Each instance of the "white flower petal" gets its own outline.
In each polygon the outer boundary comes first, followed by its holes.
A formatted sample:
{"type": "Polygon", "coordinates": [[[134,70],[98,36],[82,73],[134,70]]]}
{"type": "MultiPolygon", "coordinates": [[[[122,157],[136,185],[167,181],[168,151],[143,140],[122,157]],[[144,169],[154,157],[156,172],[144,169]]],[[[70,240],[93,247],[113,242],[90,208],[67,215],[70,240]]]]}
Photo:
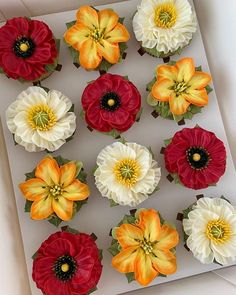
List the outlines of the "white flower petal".
{"type": "Polygon", "coordinates": [[[52,90],[48,92],[47,99],[47,103],[50,108],[52,108],[58,120],[62,118],[70,109],[72,105],[72,103],[65,95],[60,92],[56,90],[52,90]]]}

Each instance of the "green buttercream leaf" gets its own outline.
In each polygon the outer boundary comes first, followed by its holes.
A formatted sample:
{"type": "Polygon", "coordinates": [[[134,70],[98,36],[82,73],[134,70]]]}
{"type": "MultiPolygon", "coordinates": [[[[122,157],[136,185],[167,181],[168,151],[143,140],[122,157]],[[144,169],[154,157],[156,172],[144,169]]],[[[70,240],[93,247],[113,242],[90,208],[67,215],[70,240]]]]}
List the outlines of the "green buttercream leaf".
{"type": "Polygon", "coordinates": [[[119,23],[123,24],[124,22],[125,17],[120,17],[118,21],[119,23]]]}
{"type": "Polygon", "coordinates": [[[32,259],[35,260],[37,258],[38,254],[38,252],[36,252],[32,255],[32,259]]]}
{"type": "Polygon", "coordinates": [[[26,200],[25,204],[24,211],[29,213],[31,211],[31,207],[33,203],[33,201],[26,200]]]}
{"type": "Polygon", "coordinates": [[[110,207],[114,207],[120,205],[113,200],[111,199],[109,200],[110,202],[110,207]]]}
{"type": "Polygon", "coordinates": [[[87,175],[87,174],[82,168],[76,178],[81,181],[81,182],[86,183],[87,175]]]}
{"type": "Polygon", "coordinates": [[[140,119],[142,114],[143,108],[140,108],[140,109],[136,116],[135,120],[137,123],[140,119]]]}
{"type": "Polygon", "coordinates": [[[154,98],[151,93],[152,92],[150,92],[147,97],[147,101],[148,105],[153,106],[153,107],[157,106],[159,102],[155,99],[154,98]]]}
{"type": "Polygon", "coordinates": [[[152,80],[152,81],[149,82],[146,86],[146,90],[149,92],[151,92],[153,86],[157,80],[156,81],[156,77],[155,76],[152,80]]]}
{"type": "Polygon", "coordinates": [[[76,166],[76,178],[78,176],[81,171],[82,167],[83,169],[83,163],[81,161],[77,161],[75,162],[76,166]]]}
{"type": "Polygon", "coordinates": [[[202,66],[201,65],[197,67],[195,67],[195,71],[202,71],[202,66]]]}
{"type": "Polygon", "coordinates": [[[132,271],[132,273],[126,273],[125,275],[127,279],[128,283],[130,283],[135,280],[135,275],[132,271]]]}
{"type": "Polygon", "coordinates": [[[96,287],[95,287],[89,291],[88,294],[88,295],[96,291],[97,290],[99,289],[96,287]]]}
{"type": "Polygon", "coordinates": [[[208,84],[205,88],[208,94],[213,91],[213,87],[212,89],[208,84]]]}
{"type": "Polygon", "coordinates": [[[48,221],[55,226],[58,227],[62,221],[54,212],[49,218],[48,221]]]}
{"type": "Polygon", "coordinates": [[[26,179],[26,181],[30,179],[35,178],[35,174],[36,168],[31,172],[27,173],[25,173],[26,179]]]}
{"type": "Polygon", "coordinates": [[[61,229],[63,230],[61,231],[70,233],[75,234],[79,234],[80,232],[79,231],[68,226],[65,227],[61,229]]]}
{"type": "Polygon", "coordinates": [[[101,249],[99,249],[99,260],[102,261],[103,257],[103,250],[101,249]]]}
{"type": "Polygon", "coordinates": [[[76,21],[77,20],[73,21],[70,21],[72,22],[66,23],[66,25],[67,29],[71,28],[74,24],[75,26],[76,21]]]}

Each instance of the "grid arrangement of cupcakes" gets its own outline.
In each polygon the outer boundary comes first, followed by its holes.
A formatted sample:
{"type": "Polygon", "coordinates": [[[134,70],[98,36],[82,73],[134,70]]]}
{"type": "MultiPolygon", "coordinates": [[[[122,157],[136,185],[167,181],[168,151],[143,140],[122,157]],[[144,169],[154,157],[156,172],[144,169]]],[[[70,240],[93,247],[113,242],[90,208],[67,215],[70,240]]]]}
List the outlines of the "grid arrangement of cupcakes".
{"type": "MultiPolygon", "coordinates": [[[[135,142],[126,142],[126,132],[138,123],[142,113],[142,96],[136,84],[126,75],[108,73],[109,69],[120,62],[125,67],[128,45],[131,35],[126,26],[128,21],[111,8],[99,10],[91,6],[81,6],[76,13],[75,19],[65,25],[64,41],[70,51],[72,64],[89,77],[89,71],[98,71],[98,77],[87,84],[82,92],[80,114],[90,132],[111,136],[116,141],[99,150],[93,172],[95,186],[99,194],[110,202],[110,207],[121,206],[130,206],[131,210],[110,230],[111,244],[108,250],[111,254],[111,266],[126,277],[129,283],[133,281],[142,286],[146,286],[156,279],[174,274],[178,268],[176,246],[182,243],[175,225],[165,220],[157,208],[135,208],[150,198],[158,198],[162,169],[168,172],[167,179],[187,189],[200,190],[217,185],[226,170],[226,150],[223,142],[212,132],[197,125],[193,128],[183,128],[165,140],[161,153],[164,157],[165,167],[161,168],[157,156],[150,148],[135,142]]],[[[74,138],[76,130],[76,112],[72,100],[60,91],[43,87],[43,81],[56,71],[64,71],[59,63],[60,41],[45,22],[22,17],[9,19],[0,29],[0,72],[8,78],[32,84],[19,94],[6,110],[6,122],[15,144],[21,146],[27,152],[46,152],[39,162],[32,166],[32,171],[25,173],[25,178],[19,185],[19,189],[25,200],[25,210],[36,223],[46,220],[57,227],[63,222],[68,223],[76,216],[79,220],[81,207],[89,201],[90,190],[82,159],[69,159],[52,154],[74,138]]],[[[134,35],[140,45],[139,55],[146,53],[154,58],[162,58],[164,62],[156,67],[154,79],[146,84],[147,97],[143,98],[153,109],[152,116],[172,120],[181,126],[201,112],[210,102],[211,77],[192,57],[176,58],[191,42],[197,29],[197,22],[194,10],[187,0],[142,0],[134,13],[132,21],[134,35]]],[[[85,295],[96,291],[102,272],[102,251],[96,244],[96,233],[86,234],[65,224],[61,229],[49,236],[39,247],[33,256],[32,278],[44,295],[54,295],[57,288],[61,295],[85,295]]],[[[182,244],[194,257],[204,264],[215,263],[226,266],[236,260],[236,208],[224,196],[211,198],[198,195],[197,201],[186,205],[176,218],[182,222],[184,240],[182,244]]]]}

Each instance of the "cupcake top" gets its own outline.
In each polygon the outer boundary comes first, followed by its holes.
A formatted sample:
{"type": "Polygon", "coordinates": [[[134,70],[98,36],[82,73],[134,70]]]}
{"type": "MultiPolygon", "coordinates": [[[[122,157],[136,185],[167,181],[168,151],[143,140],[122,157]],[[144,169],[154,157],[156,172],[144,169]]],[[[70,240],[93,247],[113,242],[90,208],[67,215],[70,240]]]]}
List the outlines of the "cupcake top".
{"type": "Polygon", "coordinates": [[[18,185],[26,201],[25,212],[30,212],[30,215],[33,220],[39,220],[48,219],[49,222],[57,226],[63,221],[68,221],[72,219],[75,214],[79,211],[81,207],[86,201],[89,195],[89,188],[86,183],[86,175],[83,170],[83,164],[79,161],[70,161],[59,156],[55,157],[47,156],[40,161],[32,172],[26,174],[26,181],[18,185]]]}
{"type": "Polygon", "coordinates": [[[224,173],[226,168],[226,152],[225,147],[222,141],[216,137],[214,133],[197,126],[193,128],[185,128],[180,131],[176,132],[172,139],[166,140],[166,147],[164,151],[165,165],[172,178],[176,183],[180,183],[189,188],[197,190],[206,188],[211,185],[215,185],[224,173]]]}
{"type": "Polygon", "coordinates": [[[104,9],[99,11],[92,7],[88,6],[81,6],[77,12],[76,17],[76,21],[67,24],[67,30],[64,35],[64,39],[70,48],[74,57],[74,62],[80,65],[87,70],[100,70],[105,71],[113,64],[118,63],[121,58],[122,54],[127,47],[124,43],[130,39],[130,35],[124,25],[122,24],[124,19],[119,18],[118,14],[111,9],[104,9]]]}
{"type": "Polygon", "coordinates": [[[113,228],[112,233],[113,241],[108,251],[114,256],[112,260],[112,266],[118,271],[125,274],[129,282],[136,280],[140,285],[145,286],[149,285],[157,276],[166,276],[175,273],[177,268],[175,248],[179,242],[179,236],[174,226],[164,221],[160,216],[159,212],[153,209],[138,209],[135,214],[125,215],[125,216],[117,226],[113,228]]]}
{"type": "Polygon", "coordinates": [[[14,136],[14,141],[18,144],[23,146],[28,152],[37,152],[45,150],[52,152],[60,148],[67,141],[72,138],[76,128],[76,117],[73,111],[74,108],[70,99],[60,92],[56,90],[50,90],[36,86],[31,86],[19,94],[16,101],[13,102],[8,108],[6,112],[6,120],[8,128],[14,136]]]}
{"type": "Polygon", "coordinates": [[[0,43],[2,44],[0,50],[0,70],[6,75],[11,78],[19,80],[23,82],[26,81],[38,81],[44,79],[54,71],[57,67],[60,41],[55,39],[51,30],[44,22],[23,17],[18,17],[7,20],[6,24],[0,28],[0,43]]]}
{"type": "Polygon", "coordinates": [[[133,28],[136,38],[141,44],[145,51],[156,57],[167,57],[179,52],[183,48],[189,44],[197,28],[197,24],[195,14],[188,0],[174,0],[176,1],[168,0],[142,0],[133,19],[133,28]]]}
{"type": "Polygon", "coordinates": [[[183,228],[185,235],[186,246],[191,250],[195,258],[196,258],[206,265],[214,262],[225,266],[236,261],[236,207],[230,204],[230,202],[223,197],[217,198],[202,197],[195,203],[184,210],[183,228]]]}
{"type": "Polygon", "coordinates": [[[76,230],[65,227],[62,232],[57,232],[49,236],[48,239],[43,242],[33,257],[33,265],[32,276],[38,288],[46,295],[55,295],[55,290],[60,290],[60,295],[74,295],[89,294],[96,290],[102,271],[102,266],[101,262],[102,256],[102,251],[98,249],[93,237],[85,233],[80,233],[76,230]]]}
{"type": "Polygon", "coordinates": [[[158,186],[161,176],[161,170],[158,166],[158,164],[153,158],[153,156],[150,150],[143,146],[135,143],[126,143],[116,142],[104,148],[99,154],[97,158],[97,166],[94,174],[95,176],[95,183],[102,196],[110,199],[112,205],[124,205],[135,206],[139,204],[149,197],[152,194],[158,190],[158,186]]]}
{"type": "Polygon", "coordinates": [[[96,130],[116,137],[121,133],[128,130],[140,117],[141,109],[141,96],[138,90],[133,83],[128,80],[128,78],[119,75],[105,74],[88,84],[83,93],[82,98],[82,103],[85,119],[89,127],[96,130]]]}

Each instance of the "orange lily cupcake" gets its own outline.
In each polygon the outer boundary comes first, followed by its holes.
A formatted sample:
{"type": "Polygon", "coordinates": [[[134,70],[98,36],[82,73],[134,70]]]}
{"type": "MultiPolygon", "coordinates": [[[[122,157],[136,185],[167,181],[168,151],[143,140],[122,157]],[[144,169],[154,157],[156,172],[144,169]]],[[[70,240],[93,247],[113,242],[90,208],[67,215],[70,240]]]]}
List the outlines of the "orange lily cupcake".
{"type": "Polygon", "coordinates": [[[89,188],[86,182],[86,174],[83,169],[83,164],[79,161],[72,161],[64,159],[60,156],[56,157],[48,156],[41,160],[33,171],[25,174],[26,176],[26,181],[20,184],[19,187],[26,201],[25,206],[25,212],[30,212],[31,219],[36,220],[41,220],[46,219],[57,227],[62,221],[68,221],[72,219],[74,215],[78,212],[83,204],[86,203],[89,195],[89,188]]]}
{"type": "Polygon", "coordinates": [[[124,18],[120,18],[117,13],[110,9],[104,9],[99,11],[92,7],[88,6],[81,6],[76,14],[76,20],[66,24],[67,26],[67,30],[64,35],[65,42],[67,43],[74,59],[74,63],[77,67],[81,66],[87,70],[99,70],[102,72],[106,72],[113,64],[117,64],[126,55],[125,51],[127,48],[126,42],[130,39],[129,33],[123,24],[124,18]]]}
{"type": "Polygon", "coordinates": [[[113,228],[111,233],[113,238],[110,248],[107,250],[113,255],[112,266],[118,271],[125,274],[129,282],[136,280],[140,285],[145,286],[149,285],[156,277],[170,275],[176,272],[177,266],[175,251],[175,248],[179,242],[179,236],[177,231],[174,226],[164,221],[157,210],[151,209],[140,209],[136,211],[131,210],[131,215],[125,215],[117,227],[113,228]]]}
{"type": "Polygon", "coordinates": [[[196,67],[193,58],[183,58],[176,62],[172,61],[167,64],[158,66],[156,70],[156,75],[153,79],[147,86],[147,90],[149,94],[146,102],[155,109],[152,114],[154,117],[161,116],[162,118],[174,120],[179,124],[184,123],[184,119],[191,119],[196,114],[201,112],[202,108],[208,104],[208,95],[213,89],[208,85],[211,80],[211,75],[205,72],[203,72],[201,66],[196,67]]]}

